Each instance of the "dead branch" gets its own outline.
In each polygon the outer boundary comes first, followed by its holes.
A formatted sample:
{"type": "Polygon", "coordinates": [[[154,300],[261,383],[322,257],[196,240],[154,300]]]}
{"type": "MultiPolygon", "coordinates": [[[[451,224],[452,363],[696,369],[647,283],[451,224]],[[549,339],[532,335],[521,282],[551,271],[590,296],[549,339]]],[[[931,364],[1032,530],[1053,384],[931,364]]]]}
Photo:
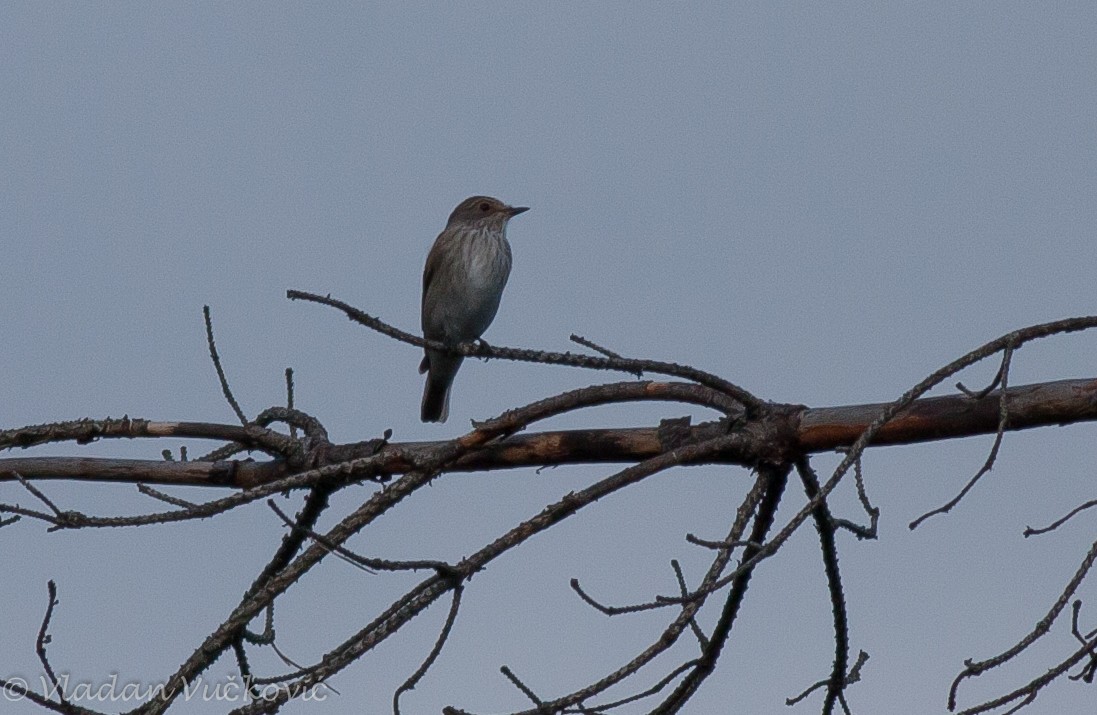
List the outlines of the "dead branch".
{"type": "MultiPolygon", "coordinates": [[[[676,363],[628,358],[585,338],[572,338],[598,356],[495,347],[481,343],[451,346],[425,341],[331,298],[291,291],[290,297],[335,307],[353,320],[405,343],[471,356],[670,376],[682,381],[626,381],[581,388],[543,399],[478,423],[468,433],[447,441],[394,443],[385,437],[333,445],[319,420],[294,408],[292,374],[286,373],[287,406],[268,408],[249,422],[233,397],[216,350],[207,308],[207,342],[223,391],[243,425],[122,419],[84,420],[0,430],[0,450],[126,438],[174,438],[214,440],[223,444],[198,460],[166,461],[39,457],[0,459],[0,480],[15,480],[49,511],[0,503],[0,513],[45,521],[53,529],[146,525],[214,516],[280,492],[306,491],[294,517],[268,502],[289,529],[237,604],[164,684],[164,695],[138,706],[133,715],[159,715],[177,704],[179,694],[221,656],[230,652],[244,681],[275,688],[232,712],[241,715],[277,712],[286,702],[320,686],[448,595],[451,607],[437,638],[417,668],[393,694],[393,711],[434,664],[458,616],[465,582],[506,553],[599,500],[664,471],[687,464],[743,465],[757,474],[723,540],[689,539],[712,550],[711,564],[698,583],[691,584],[674,561],[676,592],[634,605],[606,606],[572,582],[581,599],[611,617],[669,608],[671,621],[650,645],[613,672],[569,693],[548,698],[536,693],[504,665],[502,671],[536,706],[519,714],[605,711],[669,691],[651,712],[676,714],[713,673],[734,629],[751,577],[811,517],[819,533],[834,631],[834,659],[824,686],[823,713],[830,714],[837,704],[847,711],[846,688],[859,678],[864,655],[849,669],[849,626],[838,562],[837,527],[849,528],[860,537],[873,537],[879,511],[868,501],[859,465],[866,448],[994,433],[995,441],[986,464],[948,506],[954,506],[990,468],[1007,431],[1097,419],[1097,378],[1009,386],[1009,363],[1025,342],[1097,326],[1097,317],[1067,319],[1015,331],[988,343],[936,371],[893,402],[820,408],[771,403],[712,373],[676,363]],[[428,484],[451,473],[579,463],[629,465],[543,508],[456,563],[427,559],[397,561],[352,553],[345,542],[428,484]],[[429,574],[355,632],[344,634],[315,663],[299,665],[281,655],[274,638],[274,603],[314,567],[334,554],[378,576],[386,572],[424,570],[429,574]],[[33,480],[128,481],[172,509],[133,517],[98,517],[60,508],[33,480]],[[693,424],[691,417],[668,419],[653,427],[527,432],[538,421],[595,406],[661,400],[715,411],[716,419],[693,424]],[[1003,361],[993,382],[982,390],[929,398],[924,394],[968,366],[1001,353],[1003,361]],[[640,670],[690,631],[699,650],[624,697],[611,698],[608,689],[639,681],[640,670]],[[827,499],[850,469],[855,469],[858,495],[872,522],[868,529],[832,516],[827,499]],[[322,534],[316,527],[337,493],[357,482],[374,482],[378,488],[359,507],[322,534]],[[231,495],[201,504],[151,488],[149,484],[225,486],[231,495]],[[293,670],[255,679],[249,660],[249,650],[270,646],[293,670]],[[777,529],[776,514],[793,467],[803,481],[806,501],[777,529]],[[820,484],[807,459],[812,453],[844,451],[840,465],[820,484]],[[723,603],[716,626],[706,633],[696,615],[720,591],[723,603]],[[260,454],[260,461],[231,458],[244,450],[260,454]]],[[[1073,665],[1089,659],[1080,677],[1089,680],[1097,670],[1093,638],[1079,629],[1075,607],[1074,634],[1083,647],[1027,686],[968,710],[977,713],[1020,699],[1026,702],[1073,665]]],[[[987,661],[969,663],[951,690],[953,708],[959,682],[1008,661],[1046,633],[1094,562],[1092,552],[1043,621],[1012,649],[987,661]]],[[[49,678],[57,683],[44,651],[55,597],[51,582],[50,603],[36,648],[49,678]]],[[[44,701],[26,697],[55,712],[90,713],[73,703],[44,701]]]]}
{"type": "MultiPolygon", "coordinates": [[[[0,458],[0,481],[12,479],[15,471],[27,478],[230,487],[246,489],[284,479],[291,470],[281,462],[251,462],[247,461],[185,462],[87,457],[0,458]]],[[[636,462],[659,454],[668,447],[658,426],[611,429],[566,430],[512,435],[484,446],[454,462],[452,471],[469,472],[550,465],[636,462]]],[[[1000,421],[1000,394],[994,391],[976,400],[962,394],[918,399],[880,429],[870,446],[910,444],[997,433],[1000,421]]],[[[249,442],[249,428],[211,423],[161,422],[125,418],[121,420],[82,420],[62,435],[46,426],[0,431],[0,449],[83,439],[174,437],[249,442]]],[[[1008,388],[1009,418],[1006,432],[1097,420],[1097,377],[1040,383],[1008,388]]],[[[787,448],[795,452],[820,453],[851,446],[889,402],[818,408],[799,407],[786,417],[795,439],[787,448]]],[[[443,442],[395,442],[383,447],[373,465],[374,475],[392,476],[405,473],[440,446],[443,442]]],[[[680,383],[635,382],[611,385],[616,399],[681,399],[680,383]]],[[[353,460],[375,448],[372,441],[330,446],[326,459],[331,464],[353,460]]],[[[761,450],[756,446],[725,451],[712,457],[711,463],[746,465],[761,450]]],[[[690,426],[682,442],[697,442],[720,428],[718,423],[708,422],[690,426]]]]}

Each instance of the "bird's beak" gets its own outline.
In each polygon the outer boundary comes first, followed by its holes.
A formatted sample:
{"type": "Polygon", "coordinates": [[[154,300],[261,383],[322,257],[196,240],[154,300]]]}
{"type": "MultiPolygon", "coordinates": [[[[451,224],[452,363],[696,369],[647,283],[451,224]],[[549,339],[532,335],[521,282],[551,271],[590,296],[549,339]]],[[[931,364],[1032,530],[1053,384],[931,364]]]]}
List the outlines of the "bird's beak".
{"type": "Polygon", "coordinates": [[[509,217],[513,217],[529,210],[529,207],[508,207],[509,217]]]}

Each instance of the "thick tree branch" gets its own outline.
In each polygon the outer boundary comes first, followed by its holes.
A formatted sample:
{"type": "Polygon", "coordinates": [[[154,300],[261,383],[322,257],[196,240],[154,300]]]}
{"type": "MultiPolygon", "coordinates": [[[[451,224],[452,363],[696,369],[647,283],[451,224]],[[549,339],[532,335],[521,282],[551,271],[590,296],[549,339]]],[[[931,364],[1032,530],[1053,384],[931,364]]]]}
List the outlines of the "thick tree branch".
{"type": "MultiPolygon", "coordinates": [[[[282,461],[173,462],[82,457],[0,458],[0,481],[12,479],[15,471],[30,479],[65,479],[249,488],[287,476],[291,471],[282,461]]],[[[510,435],[465,456],[453,464],[453,471],[472,471],[563,464],[637,462],[667,450],[668,432],[654,426],[616,429],[569,430],[510,435]]],[[[999,391],[975,399],[963,394],[919,399],[883,427],[872,442],[874,446],[906,444],[995,433],[999,424],[999,391]]],[[[1009,431],[1097,420],[1097,378],[1040,383],[1009,388],[1009,431]]],[[[889,402],[821,408],[789,408],[786,418],[796,437],[793,447],[807,454],[830,451],[852,444],[889,402]]],[[[251,428],[192,422],[156,422],[128,419],[74,422],[73,434],[87,440],[114,437],[183,437],[245,441],[257,433],[251,428]]],[[[440,446],[440,442],[391,443],[381,450],[377,474],[400,475],[440,446]]],[[[39,445],[50,441],[44,429],[25,428],[0,433],[0,447],[39,445]]],[[[332,445],[324,457],[329,464],[373,454],[375,442],[332,445]]],[[[699,424],[673,436],[674,442],[689,443],[706,439],[727,428],[717,422],[699,424]]],[[[618,383],[631,388],[631,399],[657,399],[678,383],[618,383]]],[[[717,463],[748,465],[758,456],[757,450],[744,450],[740,445],[708,460],[717,463]]]]}

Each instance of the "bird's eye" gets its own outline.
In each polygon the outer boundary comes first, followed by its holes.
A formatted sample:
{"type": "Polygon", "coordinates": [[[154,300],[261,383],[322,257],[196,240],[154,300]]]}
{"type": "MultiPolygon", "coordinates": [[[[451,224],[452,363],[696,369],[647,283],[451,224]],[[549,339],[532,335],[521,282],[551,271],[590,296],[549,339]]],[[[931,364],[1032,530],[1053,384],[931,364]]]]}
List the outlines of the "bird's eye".
{"type": "Polygon", "coordinates": [[[482,212],[486,212],[489,211],[490,207],[488,203],[487,202],[483,202],[479,204],[479,207],[482,212]]]}

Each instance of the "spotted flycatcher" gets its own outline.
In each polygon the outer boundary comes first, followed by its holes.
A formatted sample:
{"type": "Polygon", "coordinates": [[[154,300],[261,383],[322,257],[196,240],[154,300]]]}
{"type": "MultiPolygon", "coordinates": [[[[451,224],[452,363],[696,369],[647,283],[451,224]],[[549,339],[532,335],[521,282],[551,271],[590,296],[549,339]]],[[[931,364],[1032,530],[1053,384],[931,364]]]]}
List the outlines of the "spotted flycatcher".
{"type": "MultiPolygon", "coordinates": [[[[451,214],[444,230],[440,233],[428,255],[424,271],[421,322],[424,337],[449,344],[456,344],[478,339],[494,319],[511,269],[512,255],[505,233],[508,220],[525,211],[529,207],[511,207],[492,197],[474,196],[460,203],[451,214]]],[[[444,422],[448,417],[450,388],[464,357],[428,349],[418,371],[427,375],[421,406],[421,419],[425,422],[444,422]]]]}

